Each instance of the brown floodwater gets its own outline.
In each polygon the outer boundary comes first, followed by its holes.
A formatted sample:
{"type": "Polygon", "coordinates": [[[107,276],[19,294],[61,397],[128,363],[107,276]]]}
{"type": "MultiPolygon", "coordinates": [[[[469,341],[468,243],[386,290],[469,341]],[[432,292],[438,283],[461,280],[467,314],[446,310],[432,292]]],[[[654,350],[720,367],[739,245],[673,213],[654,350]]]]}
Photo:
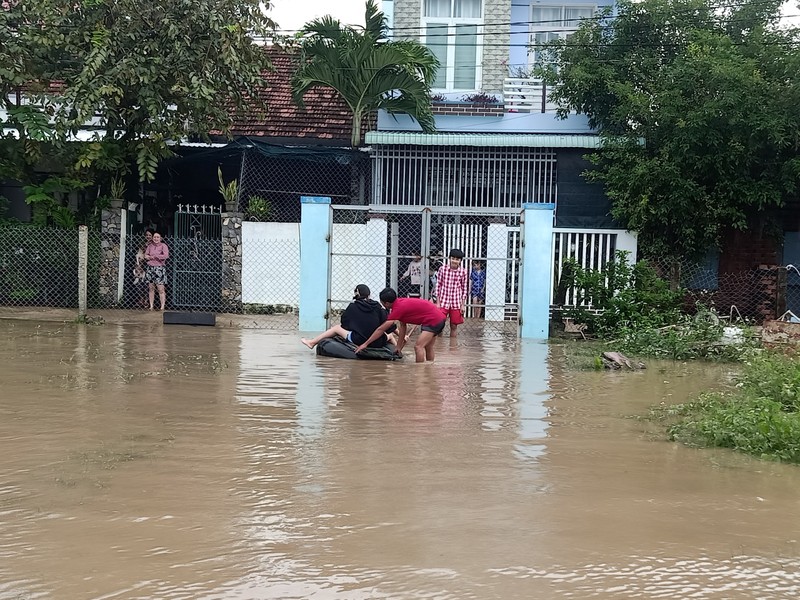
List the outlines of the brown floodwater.
{"type": "Polygon", "coordinates": [[[730,385],[730,368],[700,364],[653,363],[641,373],[571,371],[559,347],[501,339],[441,340],[436,364],[368,362],[318,358],[292,334],[214,328],[86,326],[0,320],[0,599],[312,599],[704,598],[797,598],[800,592],[800,468],[766,462],[720,450],[695,450],[670,443],[650,424],[633,418],[657,403],[683,401],[702,390],[730,385]]]}

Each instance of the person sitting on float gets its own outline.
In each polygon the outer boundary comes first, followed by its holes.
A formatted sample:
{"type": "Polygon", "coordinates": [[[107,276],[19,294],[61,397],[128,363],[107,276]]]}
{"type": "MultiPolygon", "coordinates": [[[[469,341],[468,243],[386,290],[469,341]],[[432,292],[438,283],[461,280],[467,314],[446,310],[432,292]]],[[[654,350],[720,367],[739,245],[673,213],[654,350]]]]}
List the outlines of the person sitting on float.
{"type": "MultiPolygon", "coordinates": [[[[387,310],[379,303],[370,298],[370,288],[364,284],[358,284],[355,289],[353,300],[344,311],[341,318],[341,325],[335,325],[313,339],[302,338],[301,342],[309,348],[314,349],[319,342],[325,339],[338,336],[357,346],[364,344],[377,328],[384,324],[388,315],[387,310]]],[[[380,336],[369,344],[369,348],[381,348],[390,343],[397,344],[395,333],[396,325],[392,325],[386,330],[386,334],[380,336]]]]}

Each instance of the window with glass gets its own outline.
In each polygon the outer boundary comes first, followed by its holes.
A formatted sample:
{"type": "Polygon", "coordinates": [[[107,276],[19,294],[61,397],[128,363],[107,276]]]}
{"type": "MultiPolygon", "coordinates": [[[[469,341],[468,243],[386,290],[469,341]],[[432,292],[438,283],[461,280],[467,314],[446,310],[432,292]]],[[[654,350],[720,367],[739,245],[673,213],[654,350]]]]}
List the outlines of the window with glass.
{"type": "Polygon", "coordinates": [[[591,5],[577,6],[573,5],[567,6],[552,5],[546,6],[532,6],[531,17],[531,40],[532,50],[530,56],[531,64],[534,66],[542,63],[546,59],[541,45],[560,39],[566,39],[576,32],[582,19],[593,18],[597,7],[591,5]]]}
{"type": "Polygon", "coordinates": [[[460,90],[473,91],[477,89],[479,84],[479,52],[481,44],[480,36],[482,21],[482,0],[423,0],[423,21],[424,43],[439,60],[440,66],[432,87],[439,90],[452,91],[460,90]]]}

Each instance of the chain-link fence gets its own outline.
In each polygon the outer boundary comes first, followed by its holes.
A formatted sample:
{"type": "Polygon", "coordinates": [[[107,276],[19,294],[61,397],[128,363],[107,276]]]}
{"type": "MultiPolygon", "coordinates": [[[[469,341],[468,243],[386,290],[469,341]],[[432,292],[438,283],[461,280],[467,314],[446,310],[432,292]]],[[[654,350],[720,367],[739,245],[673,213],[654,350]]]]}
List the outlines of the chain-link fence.
{"type": "MultiPolygon", "coordinates": [[[[87,307],[148,310],[152,283],[153,305],[159,307],[162,284],[168,310],[205,311],[246,315],[244,325],[280,329],[297,329],[300,281],[300,223],[286,222],[246,222],[237,216],[217,213],[218,234],[210,218],[204,233],[163,239],[170,253],[162,272],[149,273],[141,261],[146,242],[143,236],[89,230],[87,249],[87,307]]],[[[455,214],[444,209],[405,210],[391,213],[370,213],[366,207],[334,205],[331,244],[330,319],[335,320],[351,300],[354,286],[367,283],[376,298],[383,287],[394,287],[400,295],[436,299],[436,274],[446,263],[450,248],[464,251],[467,286],[463,309],[466,320],[460,331],[474,335],[518,334],[521,235],[516,215],[455,214]]],[[[78,302],[79,233],[73,230],[41,229],[30,226],[0,226],[0,306],[77,308],[78,302]]],[[[684,310],[690,314],[700,306],[713,308],[719,315],[758,323],[781,316],[788,311],[800,317],[800,273],[795,266],[773,266],[733,273],[721,273],[713,266],[649,261],[659,276],[685,292],[684,310]]]]}
{"type": "Polygon", "coordinates": [[[766,265],[758,268],[744,271],[720,273],[716,266],[685,262],[650,260],[649,263],[663,279],[669,281],[672,287],[686,290],[684,306],[685,312],[692,313],[700,307],[712,309],[721,316],[758,323],[783,316],[787,310],[800,315],[800,275],[794,265],[784,266],[766,265]]]}
{"type": "Polygon", "coordinates": [[[367,205],[369,201],[371,178],[369,155],[363,152],[339,148],[292,148],[273,146],[255,142],[243,154],[238,196],[239,208],[246,221],[299,223],[301,208],[300,197],[305,196],[323,196],[331,198],[334,203],[367,205]]]}
{"type": "Polygon", "coordinates": [[[355,286],[361,283],[369,286],[375,300],[383,288],[392,287],[403,297],[417,297],[437,301],[437,276],[441,268],[448,268],[448,256],[451,249],[459,249],[464,253],[463,268],[463,290],[458,293],[464,300],[459,304],[466,321],[458,329],[468,335],[518,335],[520,257],[521,245],[518,215],[510,214],[504,218],[476,212],[455,214],[442,209],[408,207],[398,212],[370,213],[366,207],[334,206],[331,248],[330,319],[334,323],[352,299],[355,286]]]}
{"type": "MultiPolygon", "coordinates": [[[[658,277],[669,284],[670,289],[683,291],[683,312],[693,314],[702,309],[712,310],[722,317],[754,323],[759,323],[784,316],[787,311],[800,317],[800,273],[794,265],[783,266],[767,265],[754,269],[735,272],[719,272],[718,265],[666,260],[648,259],[643,261],[650,266],[658,277]]],[[[606,270],[611,260],[619,260],[617,233],[559,234],[555,235],[554,272],[552,298],[553,315],[557,318],[562,310],[578,306],[590,312],[599,312],[603,308],[592,304],[591,294],[586,294],[570,283],[571,279],[565,272],[568,261],[589,273],[598,276],[600,285],[608,285],[606,270]],[[576,246],[585,247],[583,253],[574,251],[576,238],[580,243],[576,246]]]]}
{"type": "MultiPolygon", "coordinates": [[[[77,307],[78,297],[78,231],[45,229],[22,227],[0,227],[0,305],[7,306],[77,307]]],[[[93,246],[97,255],[96,238],[93,246]]]]}

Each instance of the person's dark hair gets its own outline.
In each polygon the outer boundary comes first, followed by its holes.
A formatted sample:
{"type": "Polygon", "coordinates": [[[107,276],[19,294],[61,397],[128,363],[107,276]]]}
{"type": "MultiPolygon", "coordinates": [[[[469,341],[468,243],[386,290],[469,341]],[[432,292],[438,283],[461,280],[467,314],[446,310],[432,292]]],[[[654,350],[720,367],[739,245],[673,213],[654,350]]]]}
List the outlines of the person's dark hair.
{"type": "Polygon", "coordinates": [[[450,258],[459,258],[463,259],[465,255],[464,256],[464,252],[459,249],[455,248],[454,248],[450,250],[449,255],[450,258]]]}
{"type": "Polygon", "coordinates": [[[358,284],[354,291],[354,299],[368,299],[371,293],[370,289],[367,285],[363,284],[358,284]]]}
{"type": "Polygon", "coordinates": [[[393,289],[388,287],[381,291],[379,297],[381,302],[390,303],[394,303],[397,298],[397,292],[393,289]]]}

